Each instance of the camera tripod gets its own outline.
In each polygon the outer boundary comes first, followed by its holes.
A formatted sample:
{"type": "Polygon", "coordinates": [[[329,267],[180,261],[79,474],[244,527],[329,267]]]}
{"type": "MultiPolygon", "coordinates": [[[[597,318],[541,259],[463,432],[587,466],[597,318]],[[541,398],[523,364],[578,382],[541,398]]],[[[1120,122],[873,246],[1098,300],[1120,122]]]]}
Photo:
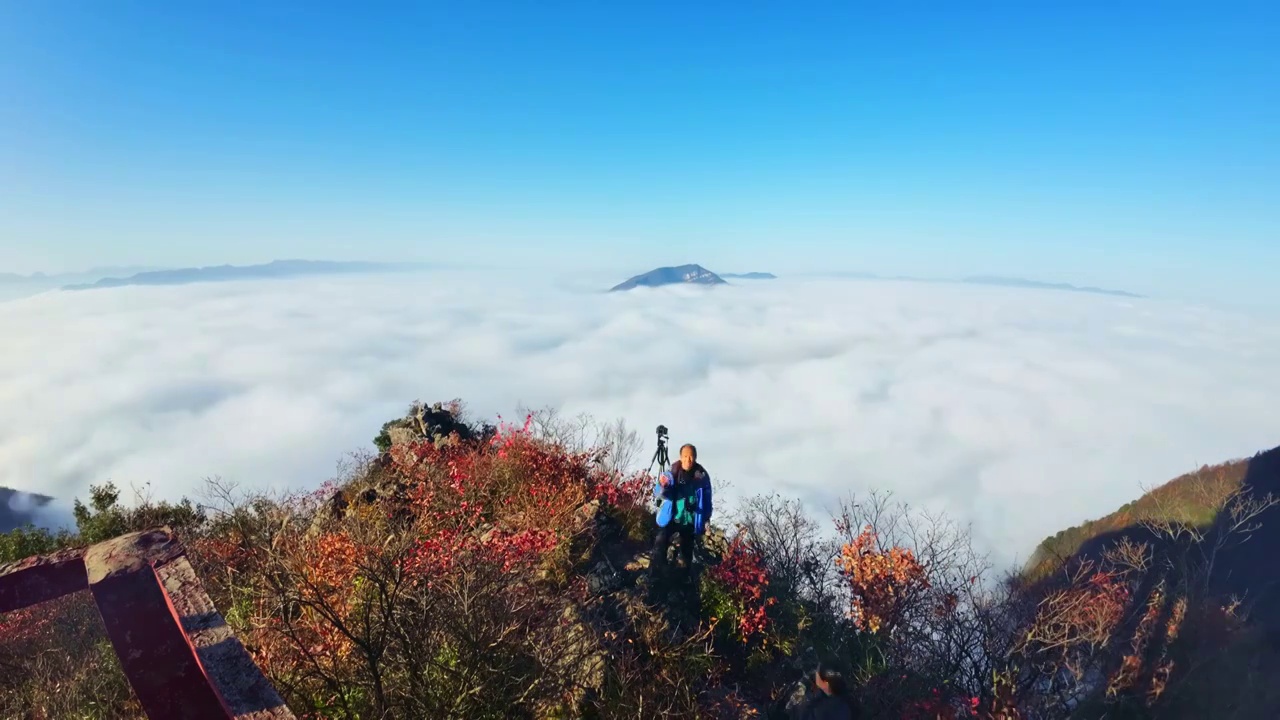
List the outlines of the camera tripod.
{"type": "Polygon", "coordinates": [[[670,464],[667,442],[669,438],[669,433],[667,428],[663,425],[657,426],[657,446],[647,473],[652,473],[654,466],[657,465],[660,473],[665,472],[670,464]]]}

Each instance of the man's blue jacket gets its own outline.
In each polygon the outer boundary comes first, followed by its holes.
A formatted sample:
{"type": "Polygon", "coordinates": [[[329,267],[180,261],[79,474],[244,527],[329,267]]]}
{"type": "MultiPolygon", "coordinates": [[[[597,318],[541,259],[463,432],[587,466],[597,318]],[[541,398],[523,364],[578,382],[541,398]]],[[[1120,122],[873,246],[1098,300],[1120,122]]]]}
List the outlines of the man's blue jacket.
{"type": "Polygon", "coordinates": [[[710,476],[701,465],[696,463],[691,471],[684,472],[677,463],[670,470],[662,472],[659,480],[655,482],[654,494],[655,500],[662,500],[656,519],[658,527],[665,527],[672,522],[676,500],[684,499],[692,505],[694,520],[694,534],[699,535],[704,533],[712,514],[712,494],[710,476]],[[680,472],[685,476],[685,482],[680,484],[675,483],[674,472],[680,472]],[[662,485],[661,479],[667,480],[666,487],[662,485]]]}

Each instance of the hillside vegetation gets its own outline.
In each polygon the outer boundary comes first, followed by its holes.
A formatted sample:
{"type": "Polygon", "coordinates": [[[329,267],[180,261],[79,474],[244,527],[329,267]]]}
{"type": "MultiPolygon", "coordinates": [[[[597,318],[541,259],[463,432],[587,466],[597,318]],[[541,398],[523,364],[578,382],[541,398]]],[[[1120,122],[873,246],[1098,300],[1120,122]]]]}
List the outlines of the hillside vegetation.
{"type": "MultiPolygon", "coordinates": [[[[653,528],[652,478],[630,470],[640,444],[624,426],[532,412],[519,426],[474,424],[456,404],[412,407],[406,417],[387,423],[374,441],[379,453],[355,458],[340,478],[308,492],[266,497],[211,480],[199,502],[159,503],[140,497],[125,505],[113,485],[95,487],[87,503],[76,503],[76,531],[57,534],[26,527],[0,536],[0,563],[159,524],[175,528],[216,605],[296,713],[305,718],[785,718],[815,690],[805,684],[819,658],[845,668],[861,717],[905,719],[1174,718],[1271,718],[1280,708],[1272,678],[1279,665],[1268,625],[1252,620],[1244,603],[1212,582],[1228,553],[1260,533],[1273,501],[1250,492],[1247,470],[1231,492],[1217,494],[1212,516],[1169,490],[1155,505],[1163,509],[1135,535],[1118,518],[1054,541],[1061,558],[1040,577],[1000,576],[972,549],[966,530],[945,518],[921,513],[878,493],[847,499],[829,520],[812,518],[792,499],[763,495],[717,515],[693,567],[652,578],[647,567],[653,528]]],[[[0,718],[128,718],[138,713],[90,602],[75,596],[0,617],[0,718]]]]}
{"type": "Polygon", "coordinates": [[[1033,578],[1042,578],[1060,568],[1064,560],[1074,557],[1089,543],[1146,525],[1166,523],[1184,524],[1201,529],[1209,529],[1235,494],[1241,490],[1250,464],[1249,460],[1238,460],[1211,466],[1204,466],[1198,470],[1179,477],[1151,490],[1136,500],[1126,504],[1111,514],[1062,531],[1044,540],[1036,550],[1027,566],[1026,573],[1033,578]]]}

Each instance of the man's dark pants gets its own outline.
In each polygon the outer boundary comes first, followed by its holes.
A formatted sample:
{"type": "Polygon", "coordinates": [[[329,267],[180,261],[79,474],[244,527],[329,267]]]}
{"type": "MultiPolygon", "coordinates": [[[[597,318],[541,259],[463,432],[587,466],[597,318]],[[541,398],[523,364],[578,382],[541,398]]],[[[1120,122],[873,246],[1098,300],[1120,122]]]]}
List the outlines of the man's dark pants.
{"type": "Polygon", "coordinates": [[[686,568],[692,568],[694,548],[694,529],[692,525],[680,525],[673,522],[658,529],[650,562],[652,569],[661,570],[667,566],[667,556],[670,543],[674,536],[680,535],[679,551],[686,568]]]}

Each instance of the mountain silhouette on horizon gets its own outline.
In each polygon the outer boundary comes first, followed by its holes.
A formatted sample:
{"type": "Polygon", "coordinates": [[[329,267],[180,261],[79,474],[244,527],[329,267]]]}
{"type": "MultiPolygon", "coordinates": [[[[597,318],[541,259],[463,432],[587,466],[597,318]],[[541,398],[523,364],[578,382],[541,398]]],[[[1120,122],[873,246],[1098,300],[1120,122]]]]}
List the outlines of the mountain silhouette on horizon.
{"type": "Polygon", "coordinates": [[[226,265],[194,268],[185,268],[138,273],[124,278],[104,278],[92,283],[68,285],[61,289],[72,291],[108,288],[136,285],[174,285],[254,279],[273,279],[321,275],[404,272],[426,269],[427,265],[408,263],[344,262],[300,260],[277,260],[264,264],[241,266],[226,265]]]}
{"type": "Polygon", "coordinates": [[[719,275],[723,278],[761,280],[777,279],[777,276],[768,272],[749,272],[745,273],[722,273],[719,275]]]}
{"type": "Polygon", "coordinates": [[[1048,289],[1136,298],[1141,298],[1141,295],[1121,290],[1113,290],[1090,286],[1078,286],[1067,283],[1054,283],[1000,276],[972,276],[961,279],[963,283],[1039,289],[1048,289]]]}
{"type": "Polygon", "coordinates": [[[610,292],[630,290],[639,287],[657,287],[678,284],[719,285],[728,284],[722,277],[696,264],[688,264],[679,266],[658,268],[642,274],[634,276],[612,288],[610,292]]]}
{"type": "Polygon", "coordinates": [[[1079,286],[1067,283],[1054,283],[1023,278],[989,275],[978,275],[962,277],[931,277],[908,275],[884,275],[863,271],[826,271],[803,274],[810,277],[834,278],[854,280],[912,282],[921,283],[982,285],[1005,287],[1062,291],[1141,299],[1145,296],[1127,291],[1102,288],[1093,286],[1079,286]]]}
{"type": "Polygon", "coordinates": [[[54,499],[47,496],[31,493],[27,493],[5,487],[0,486],[0,533],[7,533],[34,521],[33,510],[46,505],[54,499]]]}
{"type": "Polygon", "coordinates": [[[33,284],[89,282],[102,278],[112,276],[124,276],[147,272],[152,272],[167,269],[160,266],[114,266],[94,267],[84,271],[66,272],[47,272],[39,271],[28,274],[5,272],[0,272],[0,285],[13,284],[33,284]]]}

